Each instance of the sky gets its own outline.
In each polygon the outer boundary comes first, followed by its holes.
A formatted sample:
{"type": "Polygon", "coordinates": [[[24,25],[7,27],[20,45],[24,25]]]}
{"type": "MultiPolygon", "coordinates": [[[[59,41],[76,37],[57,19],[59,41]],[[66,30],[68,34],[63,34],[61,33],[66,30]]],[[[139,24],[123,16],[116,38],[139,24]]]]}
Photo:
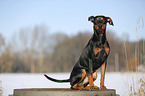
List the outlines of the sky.
{"type": "Polygon", "coordinates": [[[139,39],[143,38],[145,34],[144,30],[140,28],[140,30],[136,31],[137,26],[141,26],[143,25],[142,20],[138,25],[137,22],[139,18],[140,18],[144,20],[145,22],[145,0],[0,0],[0,34],[2,34],[8,41],[12,37],[15,32],[18,32],[23,28],[31,27],[32,28],[36,25],[45,25],[51,34],[52,33],[56,33],[61,32],[66,34],[70,36],[73,35],[78,34],[76,33],[81,32],[88,31],[93,32],[93,24],[87,20],[89,16],[103,15],[112,18],[114,25],[114,26],[107,25],[107,30],[111,30],[119,37],[123,38],[127,37],[127,39],[131,41],[136,41],[136,37],[137,35],[139,39]]]}

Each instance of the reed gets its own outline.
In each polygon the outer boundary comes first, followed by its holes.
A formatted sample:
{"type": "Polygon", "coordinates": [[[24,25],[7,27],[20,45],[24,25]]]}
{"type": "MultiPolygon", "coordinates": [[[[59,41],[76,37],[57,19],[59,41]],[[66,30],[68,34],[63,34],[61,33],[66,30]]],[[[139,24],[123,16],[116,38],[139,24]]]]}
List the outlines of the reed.
{"type": "Polygon", "coordinates": [[[2,86],[1,82],[2,82],[0,79],[0,96],[2,96],[3,92],[2,88],[1,84],[2,86]]]}
{"type": "MultiPolygon", "coordinates": [[[[129,96],[145,96],[145,74],[142,69],[141,71],[139,68],[139,65],[143,70],[143,65],[145,65],[145,54],[144,39],[144,22],[143,17],[139,17],[138,21],[137,19],[136,34],[136,41],[134,55],[135,59],[134,57],[134,63],[136,63],[131,65],[133,66],[129,66],[128,62],[128,58],[127,54],[128,56],[126,49],[126,44],[124,41],[124,49],[126,61],[126,68],[127,72],[134,71],[130,68],[128,68],[134,66],[135,64],[136,70],[136,76],[132,75],[132,78],[127,81],[128,89],[129,96]],[[138,47],[140,47],[139,44],[138,34],[143,34],[143,44],[142,44],[143,46],[141,51],[143,52],[141,53],[139,53],[141,48],[138,47]],[[143,74],[141,76],[137,76],[141,73],[143,74]],[[138,62],[138,60],[140,60],[141,58],[141,62],[138,62]]],[[[127,93],[122,94],[124,95],[127,93]]]]}
{"type": "Polygon", "coordinates": [[[144,59],[145,54],[144,49],[144,22],[143,17],[139,17],[139,19],[137,21],[136,33],[136,37],[135,52],[135,59],[136,73],[136,78],[132,77],[132,84],[130,85],[129,94],[131,96],[145,96],[145,79],[144,75],[143,75],[140,77],[139,77],[137,73],[139,73],[139,72],[141,73],[140,71],[142,71],[142,74],[144,74],[145,74],[145,73],[141,70],[139,68],[140,65],[142,69],[143,67],[144,62],[145,64],[144,59]],[[140,52],[138,34],[143,34],[143,46],[142,53],[138,53],[140,52]],[[138,60],[140,60],[140,57],[142,61],[139,63],[138,60]],[[137,82],[134,82],[135,81],[137,82]]]}

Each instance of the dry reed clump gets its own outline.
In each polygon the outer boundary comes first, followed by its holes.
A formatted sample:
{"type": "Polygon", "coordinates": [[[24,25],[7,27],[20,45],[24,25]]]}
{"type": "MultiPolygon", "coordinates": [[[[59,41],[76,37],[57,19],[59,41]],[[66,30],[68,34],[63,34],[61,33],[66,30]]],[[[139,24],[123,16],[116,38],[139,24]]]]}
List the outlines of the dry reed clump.
{"type": "Polygon", "coordinates": [[[135,87],[133,83],[133,86],[131,86],[129,92],[129,96],[145,96],[145,81],[141,79],[140,78],[139,87],[135,92],[135,88],[133,87],[135,87]]]}
{"type": "Polygon", "coordinates": [[[2,96],[3,92],[1,84],[1,79],[0,81],[0,96],[2,96]]]}

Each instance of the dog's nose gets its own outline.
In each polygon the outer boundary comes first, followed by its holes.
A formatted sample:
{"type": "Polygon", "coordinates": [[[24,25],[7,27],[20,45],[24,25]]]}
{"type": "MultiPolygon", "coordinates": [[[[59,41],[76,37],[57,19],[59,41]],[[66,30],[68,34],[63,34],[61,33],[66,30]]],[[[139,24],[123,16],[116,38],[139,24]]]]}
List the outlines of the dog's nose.
{"type": "Polygon", "coordinates": [[[102,26],[103,25],[99,24],[98,27],[101,28],[102,26]]]}

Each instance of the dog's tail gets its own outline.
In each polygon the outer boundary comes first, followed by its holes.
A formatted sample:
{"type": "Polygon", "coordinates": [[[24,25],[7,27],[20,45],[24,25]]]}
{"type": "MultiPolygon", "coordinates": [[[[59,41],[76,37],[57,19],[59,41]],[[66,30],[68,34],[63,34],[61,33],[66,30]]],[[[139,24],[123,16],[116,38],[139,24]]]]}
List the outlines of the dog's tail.
{"type": "Polygon", "coordinates": [[[45,77],[50,80],[58,83],[70,82],[70,79],[62,80],[60,80],[54,79],[45,74],[44,75],[45,77]]]}

